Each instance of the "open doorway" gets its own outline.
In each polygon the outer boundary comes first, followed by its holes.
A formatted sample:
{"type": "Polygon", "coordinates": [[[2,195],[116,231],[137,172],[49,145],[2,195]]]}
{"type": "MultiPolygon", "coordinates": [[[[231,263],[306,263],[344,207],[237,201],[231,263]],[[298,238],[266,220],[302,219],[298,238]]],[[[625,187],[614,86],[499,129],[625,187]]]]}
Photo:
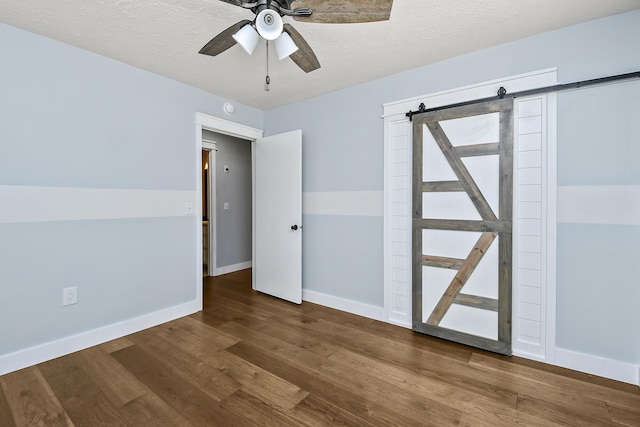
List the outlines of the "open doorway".
{"type": "MultiPolygon", "coordinates": [[[[202,185],[200,174],[201,154],[204,130],[232,136],[249,142],[252,174],[251,183],[251,258],[251,262],[229,265],[225,271],[216,266],[213,275],[252,267],[252,272],[279,273],[278,277],[265,280],[258,279],[256,274],[251,274],[252,288],[265,293],[292,301],[294,299],[281,296],[270,285],[277,283],[286,283],[288,292],[296,295],[296,304],[301,302],[302,230],[302,130],[297,130],[263,138],[263,131],[211,116],[196,112],[196,154],[195,158],[197,167],[196,194],[201,191],[202,185]],[[273,241],[277,237],[258,239],[256,236],[270,230],[277,230],[278,238],[286,243],[287,251],[278,251],[276,257],[268,257],[274,254],[273,247],[279,247],[283,243],[273,241]],[[278,225],[274,228],[272,219],[268,219],[266,212],[258,212],[257,207],[278,207],[283,213],[269,212],[270,216],[277,219],[278,225]],[[258,179],[258,170],[267,171],[273,175],[258,179]],[[284,170],[287,174],[284,189],[279,180],[284,170]],[[294,281],[282,276],[286,273],[296,276],[294,281]],[[278,162],[284,159],[289,160],[282,166],[278,162]],[[256,264],[267,265],[266,270],[256,264]],[[286,202],[276,201],[284,197],[286,202]],[[284,239],[285,234],[292,238],[284,239]],[[257,190],[258,182],[262,187],[257,190]]],[[[196,290],[199,306],[203,306],[203,296],[201,257],[202,222],[198,219],[196,230],[196,241],[199,248],[196,260],[198,286],[196,290]]],[[[216,201],[216,209],[211,211],[209,230],[216,230],[219,224],[213,225],[221,204],[216,201]]],[[[201,198],[196,196],[196,212],[200,211],[201,198]]],[[[216,235],[216,243],[212,246],[219,246],[220,238],[216,235]]],[[[210,252],[215,248],[209,247],[210,252]]]]}
{"type": "Polygon", "coordinates": [[[207,130],[202,130],[202,163],[203,247],[203,272],[205,276],[215,276],[249,268],[252,264],[252,162],[251,141],[244,139],[207,130]]]}

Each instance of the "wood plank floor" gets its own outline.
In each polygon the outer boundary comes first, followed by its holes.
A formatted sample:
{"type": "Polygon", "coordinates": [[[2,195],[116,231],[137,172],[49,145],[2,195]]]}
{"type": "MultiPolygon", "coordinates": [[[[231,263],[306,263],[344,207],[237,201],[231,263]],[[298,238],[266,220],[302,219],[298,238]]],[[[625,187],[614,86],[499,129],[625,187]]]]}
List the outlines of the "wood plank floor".
{"type": "Polygon", "coordinates": [[[640,388],[513,357],[505,357],[421,335],[405,329],[308,303],[297,306],[250,290],[250,270],[205,280],[205,311],[92,348],[0,377],[0,426],[321,426],[334,425],[357,426],[555,426],[640,426],[640,388]]]}

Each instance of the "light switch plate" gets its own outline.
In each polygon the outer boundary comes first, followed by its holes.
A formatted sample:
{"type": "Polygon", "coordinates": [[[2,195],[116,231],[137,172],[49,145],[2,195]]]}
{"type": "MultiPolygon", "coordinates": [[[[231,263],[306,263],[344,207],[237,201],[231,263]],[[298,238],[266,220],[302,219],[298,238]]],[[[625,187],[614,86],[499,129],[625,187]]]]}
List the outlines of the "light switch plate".
{"type": "Polygon", "coordinates": [[[77,304],[77,287],[69,287],[63,289],[63,306],[71,305],[73,304],[77,304]]]}

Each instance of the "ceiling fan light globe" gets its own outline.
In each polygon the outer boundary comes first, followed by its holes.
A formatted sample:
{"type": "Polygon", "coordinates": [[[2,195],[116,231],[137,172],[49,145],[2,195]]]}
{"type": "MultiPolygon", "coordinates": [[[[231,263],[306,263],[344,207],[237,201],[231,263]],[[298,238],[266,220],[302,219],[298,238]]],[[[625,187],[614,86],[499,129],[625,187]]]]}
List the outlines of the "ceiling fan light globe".
{"type": "Polygon", "coordinates": [[[287,32],[283,32],[275,41],[275,47],[279,61],[289,56],[298,50],[298,46],[294,42],[287,32]]]}
{"type": "Polygon", "coordinates": [[[275,40],[282,34],[283,28],[283,21],[281,16],[276,12],[270,9],[263,9],[257,16],[255,22],[257,32],[264,38],[267,40],[275,40]]]}
{"type": "Polygon", "coordinates": [[[247,24],[234,34],[232,36],[235,41],[251,56],[254,51],[260,38],[259,34],[256,31],[251,24],[247,24]]]}

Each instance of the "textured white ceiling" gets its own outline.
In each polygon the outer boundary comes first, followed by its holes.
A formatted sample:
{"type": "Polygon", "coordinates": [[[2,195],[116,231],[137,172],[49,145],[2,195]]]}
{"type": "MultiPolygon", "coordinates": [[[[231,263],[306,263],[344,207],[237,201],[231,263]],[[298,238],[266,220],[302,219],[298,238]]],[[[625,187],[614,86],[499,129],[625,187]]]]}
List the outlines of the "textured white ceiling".
{"type": "Polygon", "coordinates": [[[201,47],[222,30],[242,19],[253,19],[250,11],[216,0],[3,0],[0,4],[0,21],[73,45],[188,84],[229,99],[264,110],[432,63],[472,51],[589,20],[640,8],[639,0],[394,0],[390,21],[359,24],[323,24],[301,23],[285,17],[303,36],[315,51],[322,68],[306,75],[289,58],[279,62],[274,52],[270,54],[271,92],[264,92],[266,49],[262,44],[251,57],[237,45],[214,58],[197,53],[201,47]]]}

